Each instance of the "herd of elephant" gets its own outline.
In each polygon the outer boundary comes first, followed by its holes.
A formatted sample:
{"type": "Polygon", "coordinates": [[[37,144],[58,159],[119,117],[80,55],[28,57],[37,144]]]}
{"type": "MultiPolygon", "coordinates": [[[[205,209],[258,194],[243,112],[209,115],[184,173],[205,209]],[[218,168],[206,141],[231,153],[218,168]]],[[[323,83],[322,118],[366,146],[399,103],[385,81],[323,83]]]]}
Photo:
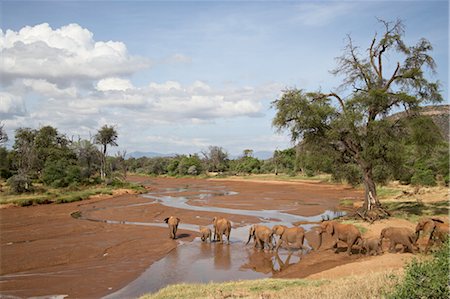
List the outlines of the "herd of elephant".
{"type": "MultiPolygon", "coordinates": [[[[425,246],[424,252],[427,253],[431,246],[435,243],[438,245],[443,243],[449,236],[449,225],[440,219],[434,218],[423,218],[418,223],[416,227],[415,232],[411,229],[404,227],[387,227],[382,229],[379,238],[363,238],[357,227],[351,224],[344,224],[334,221],[323,221],[316,231],[319,236],[319,244],[317,250],[321,247],[324,232],[329,234],[333,240],[331,248],[333,248],[337,254],[339,241],[347,244],[347,254],[351,255],[353,245],[359,246],[359,252],[364,251],[366,255],[376,255],[383,253],[382,244],[385,239],[390,240],[389,252],[396,252],[396,245],[402,245],[402,253],[407,250],[415,254],[419,249],[418,242],[420,237],[425,246]]],[[[291,248],[304,249],[305,230],[301,227],[287,227],[283,225],[276,225],[272,228],[262,225],[255,224],[250,227],[247,245],[253,237],[255,248],[265,249],[266,245],[269,250],[278,251],[279,247],[284,243],[290,251],[291,248]],[[280,237],[274,246],[273,240],[275,236],[280,237]]],[[[228,219],[221,217],[214,217],[212,223],[213,225],[214,237],[209,227],[200,226],[199,231],[203,242],[214,240],[223,243],[223,235],[227,238],[228,244],[230,243],[231,223],[228,219]]],[[[178,226],[180,222],[179,218],[171,216],[163,220],[169,225],[169,234],[170,238],[175,239],[178,226]]]]}

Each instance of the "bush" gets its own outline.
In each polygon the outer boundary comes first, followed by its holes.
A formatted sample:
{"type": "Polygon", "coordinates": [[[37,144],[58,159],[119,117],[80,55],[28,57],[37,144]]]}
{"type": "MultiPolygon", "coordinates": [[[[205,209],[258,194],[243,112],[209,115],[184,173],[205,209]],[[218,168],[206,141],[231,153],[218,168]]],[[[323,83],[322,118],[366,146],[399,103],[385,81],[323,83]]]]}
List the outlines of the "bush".
{"type": "Polygon", "coordinates": [[[82,174],[80,166],[70,164],[64,160],[54,160],[52,161],[47,161],[43,170],[42,176],[42,180],[46,185],[58,188],[63,187],[67,187],[68,185],[80,183],[82,174]]]}
{"type": "Polygon", "coordinates": [[[434,254],[433,259],[421,262],[415,259],[407,266],[405,276],[403,282],[395,288],[395,290],[387,297],[392,299],[403,298],[450,298],[449,278],[448,273],[450,264],[449,261],[450,240],[447,240],[442,248],[434,254]]]}
{"type": "Polygon", "coordinates": [[[20,174],[18,174],[11,177],[7,180],[7,183],[10,187],[12,191],[17,193],[32,192],[33,190],[32,182],[30,178],[28,176],[20,174]]]}
{"type": "Polygon", "coordinates": [[[434,186],[436,185],[435,172],[426,165],[426,163],[422,161],[418,161],[414,164],[414,168],[415,172],[411,178],[411,182],[413,185],[434,186]]]}

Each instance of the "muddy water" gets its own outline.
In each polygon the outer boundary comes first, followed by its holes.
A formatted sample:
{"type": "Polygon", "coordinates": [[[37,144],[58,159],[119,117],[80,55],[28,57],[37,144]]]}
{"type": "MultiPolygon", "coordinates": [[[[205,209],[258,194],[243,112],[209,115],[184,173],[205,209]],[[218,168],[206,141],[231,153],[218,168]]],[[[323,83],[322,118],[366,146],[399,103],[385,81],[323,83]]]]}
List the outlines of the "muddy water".
{"type": "MultiPolygon", "coordinates": [[[[145,293],[154,292],[167,285],[182,282],[219,282],[233,280],[265,278],[284,270],[291,265],[300,262],[303,254],[307,254],[308,250],[290,252],[281,248],[278,253],[264,251],[253,248],[253,243],[246,245],[250,225],[245,223],[233,223],[230,244],[210,243],[202,243],[198,237],[193,242],[185,243],[179,241],[179,246],[163,258],[153,264],[138,278],[122,289],[104,298],[135,298],[145,293]]],[[[258,217],[263,224],[269,227],[279,224],[291,226],[293,222],[301,221],[310,222],[316,222],[326,218],[331,219],[341,215],[343,213],[328,210],[319,215],[307,217],[290,214],[285,211],[271,210],[248,210],[224,208],[207,206],[211,198],[224,195],[224,201],[229,196],[235,196],[236,192],[227,190],[223,187],[216,187],[208,189],[196,188],[192,186],[188,188],[168,189],[163,191],[150,193],[143,195],[150,202],[120,206],[120,210],[128,207],[143,206],[158,203],[170,207],[189,210],[213,212],[242,215],[258,217]],[[206,206],[199,206],[188,204],[200,202],[206,206]],[[173,196],[179,192],[180,196],[173,196]]],[[[105,222],[112,224],[122,224],[167,227],[166,223],[154,223],[121,221],[104,219],[90,218],[88,210],[80,219],[105,222]]],[[[181,223],[178,228],[198,232],[198,224],[181,223]]],[[[312,225],[301,225],[307,230],[311,229],[312,225]]],[[[309,248],[306,240],[306,248],[309,248]]]]}

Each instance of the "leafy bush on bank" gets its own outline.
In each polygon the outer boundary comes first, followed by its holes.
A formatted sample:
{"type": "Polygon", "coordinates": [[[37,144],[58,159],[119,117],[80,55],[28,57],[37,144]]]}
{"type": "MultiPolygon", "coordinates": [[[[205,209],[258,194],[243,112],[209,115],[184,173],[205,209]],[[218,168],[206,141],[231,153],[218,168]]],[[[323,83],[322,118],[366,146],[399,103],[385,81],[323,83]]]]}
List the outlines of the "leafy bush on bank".
{"type": "Polygon", "coordinates": [[[433,258],[423,261],[419,261],[415,258],[409,265],[408,263],[403,281],[396,287],[392,293],[386,296],[391,299],[412,298],[450,298],[449,274],[450,240],[447,240],[444,244],[441,249],[433,254],[433,258]]]}

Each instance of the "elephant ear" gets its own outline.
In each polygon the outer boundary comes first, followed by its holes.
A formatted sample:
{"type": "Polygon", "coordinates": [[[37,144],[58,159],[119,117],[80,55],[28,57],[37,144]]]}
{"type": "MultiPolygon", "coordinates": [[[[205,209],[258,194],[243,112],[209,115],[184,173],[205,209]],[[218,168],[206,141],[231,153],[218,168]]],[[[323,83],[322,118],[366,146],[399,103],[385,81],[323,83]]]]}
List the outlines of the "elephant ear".
{"type": "Polygon", "coordinates": [[[179,224],[180,220],[181,219],[177,217],[176,220],[177,218],[177,224],[179,224]]]}
{"type": "Polygon", "coordinates": [[[166,222],[167,224],[170,217],[166,218],[164,220],[165,224],[166,222]]]}
{"type": "Polygon", "coordinates": [[[334,234],[334,224],[332,223],[327,223],[326,228],[327,234],[328,232],[331,236],[332,235],[334,234]]]}
{"type": "Polygon", "coordinates": [[[217,217],[213,217],[212,222],[215,223],[217,219],[217,217]]]}

